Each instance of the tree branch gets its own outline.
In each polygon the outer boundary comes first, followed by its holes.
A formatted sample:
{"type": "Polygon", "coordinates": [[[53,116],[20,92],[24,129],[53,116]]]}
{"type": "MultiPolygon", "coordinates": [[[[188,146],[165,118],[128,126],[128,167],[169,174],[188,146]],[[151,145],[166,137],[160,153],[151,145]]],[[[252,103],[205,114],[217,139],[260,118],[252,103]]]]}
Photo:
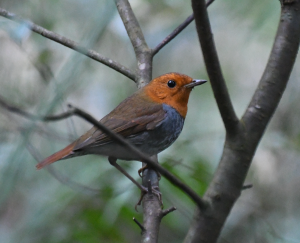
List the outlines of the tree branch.
{"type": "Polygon", "coordinates": [[[77,108],[73,107],[73,114],[78,116],[93,124],[93,125],[113,139],[115,141],[123,145],[124,146],[133,153],[137,155],[141,160],[146,162],[149,165],[155,169],[165,177],[173,184],[180,188],[181,189],[202,209],[206,208],[207,204],[198,195],[198,194],[180,180],[178,179],[172,174],[155,161],[154,161],[131,144],[122,137],[106,127],[90,115],[87,113],[77,108]]]}
{"type": "Polygon", "coordinates": [[[162,212],[163,216],[165,216],[172,212],[176,210],[176,207],[172,206],[171,208],[167,209],[162,212]]]}
{"type": "Polygon", "coordinates": [[[130,3],[126,0],[115,0],[116,5],[121,18],[123,22],[131,42],[136,56],[137,62],[137,78],[136,80],[138,84],[138,89],[144,86],[152,80],[152,57],[151,50],[148,46],[145,40],[144,36],[137,20],[131,8],[130,3]]]}
{"type": "MultiPolygon", "coordinates": [[[[282,6],[281,16],[274,44],[265,71],[255,92],[250,104],[243,117],[235,137],[228,136],[227,135],[221,160],[212,180],[203,198],[207,202],[212,206],[201,212],[197,209],[191,226],[185,240],[185,243],[211,243],[216,242],[227,217],[240,194],[249,168],[256,149],[265,129],[275,110],[285,89],[298,52],[300,39],[300,7],[300,0],[295,0],[294,2],[282,6]]],[[[200,6],[194,3],[195,8],[200,6]]]]}
{"type": "Polygon", "coordinates": [[[61,114],[57,115],[41,117],[33,115],[20,109],[13,106],[9,105],[0,97],[0,105],[12,112],[16,113],[23,116],[23,117],[35,120],[50,121],[56,121],[64,119],[74,115],[76,115],[84,119],[92,124],[110,137],[115,141],[121,144],[127,148],[133,153],[140,157],[140,159],[144,161],[148,164],[154,168],[169,180],[170,182],[178,187],[188,194],[195,203],[199,205],[200,208],[205,208],[206,204],[193,190],[182,182],[156,162],[151,159],[134,146],[127,141],[121,136],[117,134],[99,122],[93,117],[87,113],[80,109],[69,105],[70,110],[61,114]]]}
{"type": "MultiPolygon", "coordinates": [[[[176,28],[160,43],[154,48],[152,50],[152,56],[156,55],[160,50],[172,40],[194,20],[194,14],[191,14],[185,21],[176,28]]],[[[215,0],[208,0],[206,4],[206,8],[207,7],[215,0]]]]}
{"type": "MultiPolygon", "coordinates": [[[[136,82],[137,80],[138,89],[144,86],[150,82],[152,78],[152,55],[151,50],[148,46],[145,40],[143,33],[135,16],[131,8],[130,4],[128,0],[115,0],[116,5],[119,13],[134,49],[137,61],[137,68],[136,72],[137,76],[136,82]]],[[[161,209],[160,200],[152,194],[148,193],[143,197],[143,215],[144,213],[143,224],[145,229],[142,233],[142,237],[141,241],[149,243],[156,243],[158,239],[159,226],[161,221],[161,209]]],[[[147,186],[148,181],[150,180],[152,186],[159,187],[159,181],[157,173],[153,168],[157,169],[159,167],[163,168],[158,164],[157,160],[157,156],[152,156],[156,159],[150,161],[154,163],[149,165],[151,166],[144,170],[142,176],[142,182],[143,186],[147,186]]],[[[147,163],[151,160],[144,160],[142,161],[147,163]]],[[[143,166],[146,164],[143,162],[143,166]]]]}
{"type": "Polygon", "coordinates": [[[133,216],[133,221],[140,227],[141,231],[142,234],[145,230],[144,226],[135,218],[133,216]]]}
{"type": "Polygon", "coordinates": [[[192,0],[192,5],[195,17],[196,27],[198,34],[201,47],[203,54],[206,67],[210,80],[216,101],[224,123],[227,135],[233,135],[237,130],[239,122],[232,105],[224,78],[222,72],[217,53],[209,20],[205,2],[204,0],[192,0]]]}
{"type": "Polygon", "coordinates": [[[115,61],[109,58],[105,57],[101,55],[97,52],[91,49],[82,46],[76,42],[44,28],[35,24],[30,21],[17,16],[15,14],[11,13],[4,9],[0,8],[0,16],[1,16],[19,23],[25,23],[29,29],[36,33],[41,35],[56,42],[76,51],[84,55],[109,67],[131,79],[136,82],[136,75],[131,70],[115,61]]]}
{"type": "Polygon", "coordinates": [[[34,115],[28,112],[16,107],[11,105],[6,102],[4,98],[0,95],[0,105],[9,111],[20,115],[24,117],[32,120],[51,121],[56,121],[64,119],[69,117],[73,115],[74,111],[73,109],[70,109],[66,112],[62,113],[58,115],[52,116],[45,116],[43,117],[34,115]]]}

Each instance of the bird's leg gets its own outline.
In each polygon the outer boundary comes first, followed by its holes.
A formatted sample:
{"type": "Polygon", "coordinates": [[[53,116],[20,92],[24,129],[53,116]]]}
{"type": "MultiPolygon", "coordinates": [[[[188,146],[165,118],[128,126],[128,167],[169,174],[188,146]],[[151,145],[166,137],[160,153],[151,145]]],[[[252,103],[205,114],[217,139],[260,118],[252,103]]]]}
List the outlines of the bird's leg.
{"type": "Polygon", "coordinates": [[[108,159],[109,163],[113,166],[123,174],[137,186],[142,192],[146,193],[148,192],[147,188],[146,188],[141,185],[132,177],[118,164],[116,163],[117,159],[112,157],[108,157],[108,159]]]}
{"type": "MultiPolygon", "coordinates": [[[[157,196],[163,208],[162,195],[160,191],[159,192],[159,187],[157,186],[153,186],[152,187],[151,182],[152,181],[148,180],[148,188],[147,192],[150,194],[153,194],[157,196]]],[[[139,204],[140,206],[143,199],[146,194],[146,193],[142,191],[141,194],[140,198],[136,205],[135,206],[136,212],[137,210],[138,212],[137,207],[139,204]]]]}
{"type": "MultiPolygon", "coordinates": [[[[142,181],[143,181],[142,185],[148,188],[148,190],[149,194],[153,194],[157,196],[162,207],[163,207],[162,196],[161,192],[159,190],[159,181],[161,177],[159,173],[149,165],[147,167],[147,163],[144,162],[143,164],[143,168],[139,171],[142,171],[142,181]]],[[[150,156],[151,160],[158,162],[157,155],[150,156]]],[[[140,196],[143,197],[143,195],[140,196]]]]}
{"type": "MultiPolygon", "coordinates": [[[[138,172],[139,175],[142,179],[142,173],[145,171],[143,170],[149,169],[149,167],[147,163],[146,165],[139,169],[138,172]]],[[[158,177],[158,181],[160,181],[161,177],[160,173],[155,170],[155,172],[156,172],[158,177]]]]}
{"type": "Polygon", "coordinates": [[[161,203],[162,203],[162,199],[160,191],[156,190],[159,188],[157,186],[151,187],[151,182],[150,184],[150,188],[148,184],[148,188],[145,187],[141,185],[132,177],[118,164],[116,163],[117,159],[113,157],[108,157],[108,159],[109,163],[113,166],[123,174],[137,186],[141,191],[141,195],[139,200],[135,206],[136,212],[137,210],[137,206],[140,205],[142,200],[146,193],[152,193],[158,197],[161,203]]]}

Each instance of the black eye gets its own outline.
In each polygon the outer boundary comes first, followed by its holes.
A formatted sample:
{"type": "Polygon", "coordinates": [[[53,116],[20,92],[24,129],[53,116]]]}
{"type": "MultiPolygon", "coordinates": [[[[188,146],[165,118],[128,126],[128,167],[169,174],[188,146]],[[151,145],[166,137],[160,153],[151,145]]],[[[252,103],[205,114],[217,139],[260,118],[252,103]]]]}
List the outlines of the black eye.
{"type": "Polygon", "coordinates": [[[168,84],[168,87],[173,88],[176,86],[176,82],[173,80],[169,80],[167,84],[168,84]]]}

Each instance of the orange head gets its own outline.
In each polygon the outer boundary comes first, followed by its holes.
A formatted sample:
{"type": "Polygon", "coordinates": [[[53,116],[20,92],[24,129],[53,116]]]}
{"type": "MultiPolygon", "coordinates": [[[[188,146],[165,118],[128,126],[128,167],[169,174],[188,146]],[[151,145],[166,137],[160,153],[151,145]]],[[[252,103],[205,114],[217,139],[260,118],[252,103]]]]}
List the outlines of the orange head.
{"type": "Polygon", "coordinates": [[[147,96],[153,101],[159,103],[163,103],[169,105],[178,111],[181,116],[185,118],[187,111],[187,105],[189,97],[191,91],[195,86],[200,85],[206,82],[205,80],[196,80],[186,75],[181,74],[177,73],[169,73],[158,77],[152,80],[149,84],[144,87],[144,91],[147,96]]]}

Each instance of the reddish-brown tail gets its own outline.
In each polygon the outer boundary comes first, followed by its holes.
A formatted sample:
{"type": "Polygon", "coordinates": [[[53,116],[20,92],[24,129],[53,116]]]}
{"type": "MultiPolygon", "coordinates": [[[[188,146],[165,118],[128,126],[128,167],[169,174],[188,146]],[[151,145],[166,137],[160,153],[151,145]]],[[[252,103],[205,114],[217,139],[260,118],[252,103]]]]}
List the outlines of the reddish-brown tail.
{"type": "Polygon", "coordinates": [[[37,164],[36,167],[38,170],[43,168],[44,167],[57,161],[71,154],[75,144],[74,142],[63,149],[46,158],[42,161],[37,164]]]}

